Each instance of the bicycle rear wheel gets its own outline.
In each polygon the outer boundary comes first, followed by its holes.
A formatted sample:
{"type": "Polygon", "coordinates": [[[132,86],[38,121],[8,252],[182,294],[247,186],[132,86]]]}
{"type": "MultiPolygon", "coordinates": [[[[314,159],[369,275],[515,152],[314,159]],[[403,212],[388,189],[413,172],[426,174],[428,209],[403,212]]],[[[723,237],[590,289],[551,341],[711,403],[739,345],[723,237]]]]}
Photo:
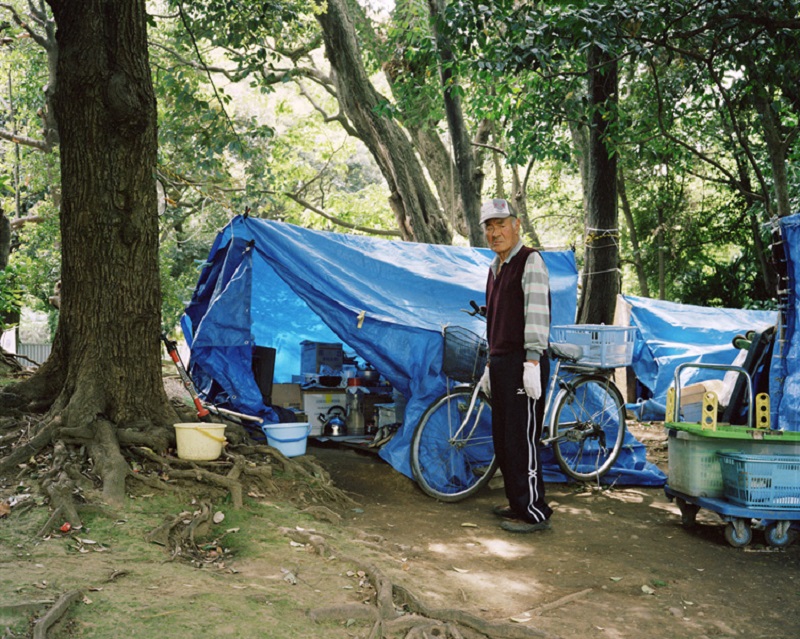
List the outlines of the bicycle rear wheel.
{"type": "Polygon", "coordinates": [[[488,400],[481,392],[472,411],[468,413],[472,392],[472,387],[457,388],[434,401],[424,413],[413,434],[410,455],[411,468],[414,478],[425,493],[439,500],[453,502],[461,500],[475,493],[490,480],[496,469],[491,431],[491,408],[488,400]]]}
{"type": "Polygon", "coordinates": [[[551,419],[557,422],[557,437],[553,443],[555,456],[562,470],[569,476],[580,481],[595,480],[604,475],[612,466],[621,452],[625,430],[625,408],[621,394],[611,380],[600,376],[580,375],[563,383],[556,397],[551,419]]]}

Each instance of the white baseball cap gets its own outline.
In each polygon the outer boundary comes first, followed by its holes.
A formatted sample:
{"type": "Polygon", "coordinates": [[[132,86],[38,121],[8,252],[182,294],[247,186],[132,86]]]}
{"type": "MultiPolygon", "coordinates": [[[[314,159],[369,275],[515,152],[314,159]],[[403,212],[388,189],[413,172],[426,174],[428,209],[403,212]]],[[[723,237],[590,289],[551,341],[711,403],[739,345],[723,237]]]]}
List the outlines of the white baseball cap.
{"type": "Polygon", "coordinates": [[[496,198],[490,200],[484,201],[481,207],[480,223],[483,224],[489,220],[492,219],[511,217],[517,217],[507,200],[496,198]]]}

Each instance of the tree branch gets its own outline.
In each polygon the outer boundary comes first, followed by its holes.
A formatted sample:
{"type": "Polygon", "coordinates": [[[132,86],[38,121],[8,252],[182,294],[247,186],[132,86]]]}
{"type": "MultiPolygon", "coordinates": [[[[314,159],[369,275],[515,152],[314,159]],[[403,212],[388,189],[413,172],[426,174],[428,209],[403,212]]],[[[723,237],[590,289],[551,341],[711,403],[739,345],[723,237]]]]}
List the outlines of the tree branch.
{"type": "Polygon", "coordinates": [[[29,0],[28,5],[30,16],[33,22],[39,24],[45,31],[48,37],[44,37],[30,27],[29,21],[24,19],[17,11],[15,7],[7,3],[0,3],[0,8],[4,8],[11,13],[13,21],[29,35],[36,43],[49,52],[53,51],[56,48],[53,31],[52,20],[48,20],[46,11],[41,0],[39,6],[34,6],[33,2],[29,0]]]}
{"type": "Polygon", "coordinates": [[[306,90],[302,83],[296,80],[295,82],[303,96],[308,100],[312,107],[321,114],[325,122],[338,122],[342,127],[351,137],[355,137],[360,139],[358,133],[352,125],[346,116],[341,110],[336,115],[329,115],[313,98],[306,90]]]}
{"type": "Polygon", "coordinates": [[[365,227],[347,222],[328,213],[301,198],[300,196],[291,193],[285,192],[282,194],[291,199],[305,208],[338,225],[349,229],[371,234],[382,236],[397,237],[401,237],[401,233],[398,231],[382,230],[365,227]]]}
{"type": "Polygon", "coordinates": [[[4,139],[15,144],[18,144],[36,149],[42,151],[48,151],[47,144],[43,141],[16,134],[0,128],[0,139],[4,139]]]}
{"type": "Polygon", "coordinates": [[[481,148],[485,148],[498,153],[507,158],[507,152],[503,149],[495,145],[484,143],[477,142],[473,141],[472,146],[481,148]]]}
{"type": "Polygon", "coordinates": [[[15,230],[20,228],[29,223],[41,223],[45,220],[42,216],[34,215],[21,218],[14,218],[10,220],[11,228],[15,230]]]}
{"type": "Polygon", "coordinates": [[[238,79],[236,74],[230,70],[223,67],[214,66],[196,62],[185,58],[176,51],[158,42],[150,41],[150,46],[161,49],[180,63],[186,66],[203,71],[209,71],[222,74],[229,80],[234,81],[238,79]]]}

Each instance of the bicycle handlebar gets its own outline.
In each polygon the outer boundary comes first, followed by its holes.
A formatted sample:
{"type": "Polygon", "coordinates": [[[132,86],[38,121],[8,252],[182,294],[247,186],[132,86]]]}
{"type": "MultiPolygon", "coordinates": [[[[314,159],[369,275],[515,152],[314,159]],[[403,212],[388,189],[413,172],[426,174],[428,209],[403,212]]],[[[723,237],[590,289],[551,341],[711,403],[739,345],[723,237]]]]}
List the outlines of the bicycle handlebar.
{"type": "Polygon", "coordinates": [[[475,300],[470,300],[470,305],[473,310],[471,311],[462,308],[463,311],[472,316],[480,315],[481,317],[485,317],[486,313],[486,306],[479,306],[475,300]]]}

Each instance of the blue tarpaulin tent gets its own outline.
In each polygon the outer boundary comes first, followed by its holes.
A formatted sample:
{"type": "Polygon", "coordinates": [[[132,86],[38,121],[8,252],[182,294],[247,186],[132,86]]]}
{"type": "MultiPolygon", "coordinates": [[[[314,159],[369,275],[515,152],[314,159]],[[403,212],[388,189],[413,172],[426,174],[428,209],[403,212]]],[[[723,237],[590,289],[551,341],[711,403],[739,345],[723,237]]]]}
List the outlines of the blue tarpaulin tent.
{"type": "MultiPolygon", "coordinates": [[[[486,274],[492,253],[485,249],[421,244],[310,230],[284,223],[238,216],[217,236],[181,324],[191,351],[191,373],[202,395],[208,400],[276,423],[278,416],[264,405],[250,366],[254,345],[276,348],[275,380],[287,381],[300,369],[299,343],[304,340],[325,342],[340,341],[381,372],[407,400],[404,426],[381,450],[381,456],[399,471],[410,476],[409,447],[413,429],[428,404],[444,391],[446,381],[441,371],[444,326],[458,324],[481,334],[482,322],[460,311],[473,300],[483,303],[486,274]]],[[[551,277],[553,325],[574,323],[577,300],[577,271],[572,251],[543,253],[551,277]]],[[[608,479],[627,484],[663,485],[664,474],[645,460],[644,446],[629,435],[624,451],[608,479]]],[[[564,480],[549,454],[544,460],[547,480],[564,480]]]]}
{"type": "MultiPolygon", "coordinates": [[[[731,365],[739,351],[732,345],[733,337],[751,330],[761,331],[770,326],[776,327],[769,369],[769,389],[772,429],[800,431],[800,368],[797,361],[800,356],[800,309],[797,292],[800,275],[800,214],[780,219],[780,232],[785,261],[786,276],[785,289],[785,308],[783,312],[712,308],[674,303],[624,295],[630,314],[630,324],[638,327],[639,334],[635,348],[633,370],[641,384],[651,392],[652,399],[641,404],[649,414],[648,419],[663,420],[667,390],[673,382],[675,369],[683,362],[731,365]]],[[[721,372],[705,369],[686,368],[682,386],[720,377],[721,372]]]]}
{"type": "Polygon", "coordinates": [[[774,426],[784,430],[800,431],[800,356],[800,298],[798,294],[798,284],[800,280],[800,213],[780,220],[782,244],[785,254],[785,263],[778,265],[778,269],[786,268],[785,297],[785,309],[779,328],[778,336],[773,354],[770,375],[770,396],[774,426]]]}
{"type": "MultiPolygon", "coordinates": [[[[733,337],[751,330],[760,332],[776,323],[777,312],[704,307],[631,296],[622,296],[629,309],[630,324],[639,328],[632,367],[637,379],[651,394],[648,419],[663,420],[667,391],[674,381],[674,370],[682,363],[694,363],[731,365],[739,352],[733,345],[733,337]]],[[[718,370],[687,367],[681,377],[681,387],[710,379],[720,379],[725,373],[718,370]]]]}

